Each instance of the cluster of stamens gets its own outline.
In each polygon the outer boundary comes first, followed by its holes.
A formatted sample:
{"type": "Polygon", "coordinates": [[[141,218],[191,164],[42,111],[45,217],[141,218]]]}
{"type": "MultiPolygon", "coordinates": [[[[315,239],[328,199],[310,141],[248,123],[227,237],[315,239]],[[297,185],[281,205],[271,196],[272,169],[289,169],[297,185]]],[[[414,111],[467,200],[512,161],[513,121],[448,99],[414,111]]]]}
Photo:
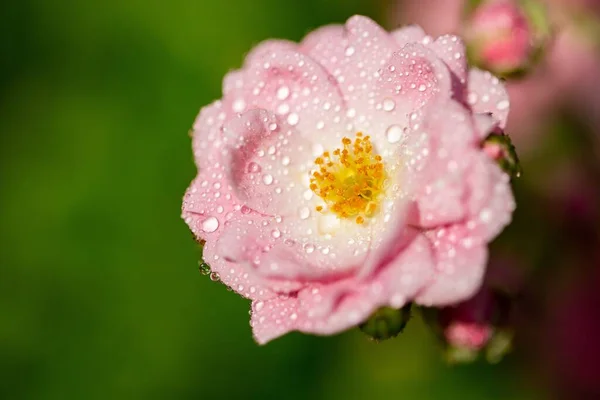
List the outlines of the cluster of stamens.
{"type": "MultiPolygon", "coordinates": [[[[328,150],[314,160],[319,170],[313,172],[310,181],[310,189],[326,202],[328,210],[343,218],[353,218],[357,224],[363,224],[366,217],[372,217],[377,210],[378,200],[384,189],[385,171],[381,156],[373,154],[373,147],[369,136],[365,136],[359,131],[354,141],[346,137],[342,139],[343,148],[335,149],[331,154],[328,150]]],[[[317,206],[316,210],[320,212],[324,211],[322,206],[317,206]]]]}

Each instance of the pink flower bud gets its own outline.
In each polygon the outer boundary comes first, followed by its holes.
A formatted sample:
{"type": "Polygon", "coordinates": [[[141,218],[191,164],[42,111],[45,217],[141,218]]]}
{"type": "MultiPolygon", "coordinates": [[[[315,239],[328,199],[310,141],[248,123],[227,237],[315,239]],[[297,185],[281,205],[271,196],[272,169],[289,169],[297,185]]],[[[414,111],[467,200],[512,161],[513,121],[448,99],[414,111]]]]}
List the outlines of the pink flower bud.
{"type": "Polygon", "coordinates": [[[541,6],[532,0],[525,1],[509,0],[491,0],[484,1],[474,9],[467,23],[466,37],[469,43],[470,56],[475,64],[503,76],[511,75],[524,72],[532,63],[545,40],[547,29],[545,13],[541,10],[541,6]]]}
{"type": "Polygon", "coordinates": [[[468,323],[455,321],[445,329],[445,337],[449,344],[455,347],[463,347],[474,350],[478,350],[485,346],[491,337],[492,333],[492,329],[488,324],[468,323]]]}
{"type": "Polygon", "coordinates": [[[472,298],[455,306],[440,309],[437,318],[437,322],[441,328],[440,332],[447,346],[447,359],[452,362],[465,362],[474,360],[481,351],[485,351],[487,361],[498,361],[510,346],[510,341],[500,349],[498,338],[505,340],[506,325],[510,307],[510,302],[503,296],[487,287],[485,287],[472,298]]]}

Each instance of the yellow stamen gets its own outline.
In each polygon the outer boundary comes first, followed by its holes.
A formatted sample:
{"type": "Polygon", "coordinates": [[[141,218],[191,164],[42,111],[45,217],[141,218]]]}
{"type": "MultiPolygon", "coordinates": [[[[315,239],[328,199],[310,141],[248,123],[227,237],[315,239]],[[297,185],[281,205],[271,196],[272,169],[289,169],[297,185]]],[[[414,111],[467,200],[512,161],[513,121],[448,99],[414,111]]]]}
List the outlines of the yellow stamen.
{"type": "MultiPolygon", "coordinates": [[[[357,224],[363,224],[366,218],[372,217],[378,209],[378,203],[383,192],[386,175],[381,156],[373,154],[373,146],[370,140],[370,136],[363,136],[362,132],[358,132],[354,141],[347,137],[342,138],[343,148],[334,149],[331,153],[327,151],[315,159],[315,164],[320,168],[310,176],[310,189],[324,200],[330,211],[342,218],[353,218],[357,224]]],[[[319,212],[324,209],[321,205],[315,208],[319,212]]]]}

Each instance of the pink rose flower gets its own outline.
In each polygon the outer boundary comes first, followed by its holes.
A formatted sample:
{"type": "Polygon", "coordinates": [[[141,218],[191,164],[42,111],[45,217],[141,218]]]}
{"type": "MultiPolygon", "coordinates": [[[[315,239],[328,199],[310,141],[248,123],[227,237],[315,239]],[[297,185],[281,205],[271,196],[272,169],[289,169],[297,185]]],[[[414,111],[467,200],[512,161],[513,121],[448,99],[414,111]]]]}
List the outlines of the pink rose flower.
{"type": "Polygon", "coordinates": [[[202,109],[194,125],[193,148],[199,172],[184,197],[183,217],[199,241],[205,241],[204,258],[223,283],[253,302],[251,322],[255,339],[261,344],[293,330],[317,334],[334,334],[362,322],[383,305],[398,308],[410,301],[429,306],[449,305],[471,297],[480,287],[487,259],[487,245],[510,220],[514,205],[508,177],[481,148],[481,141],[489,132],[505,127],[509,102],[502,83],[488,73],[467,68],[463,42],[455,35],[433,39],[414,26],[388,33],[368,18],[355,15],[343,26],[326,26],[311,33],[299,44],[278,40],[265,41],[249,53],[242,68],[225,76],[222,99],[202,109]]]}

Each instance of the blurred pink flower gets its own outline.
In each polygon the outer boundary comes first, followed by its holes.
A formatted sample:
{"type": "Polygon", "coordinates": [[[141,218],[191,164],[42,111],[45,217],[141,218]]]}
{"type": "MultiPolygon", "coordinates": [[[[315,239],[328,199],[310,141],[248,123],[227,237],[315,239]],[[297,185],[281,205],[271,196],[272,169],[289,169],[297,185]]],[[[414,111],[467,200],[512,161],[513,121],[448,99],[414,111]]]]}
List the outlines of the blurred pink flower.
{"type": "Polygon", "coordinates": [[[274,39],[260,44],[247,56],[244,67],[225,76],[222,99],[202,109],[194,125],[193,148],[199,171],[184,197],[183,216],[198,240],[205,241],[204,258],[221,280],[235,291],[253,301],[251,322],[256,340],[261,344],[293,330],[319,334],[333,334],[362,322],[381,306],[401,307],[409,301],[436,306],[452,304],[470,297],[479,289],[487,260],[487,245],[510,220],[514,205],[508,177],[481,148],[481,141],[490,131],[504,127],[510,104],[502,84],[488,73],[467,69],[464,44],[456,36],[443,36],[434,41],[415,26],[388,33],[366,17],[354,16],[343,26],[326,26],[311,33],[299,44],[274,39]]]}
{"type": "Polygon", "coordinates": [[[444,331],[446,339],[451,346],[465,348],[472,350],[478,350],[484,347],[491,337],[493,332],[492,327],[486,324],[476,323],[471,323],[459,321],[453,321],[444,331]]]}
{"type": "Polygon", "coordinates": [[[476,63],[494,72],[505,73],[521,70],[527,67],[533,54],[535,42],[533,28],[523,10],[511,0],[496,0],[482,3],[479,7],[474,10],[467,23],[465,35],[472,54],[479,61],[476,63]]]}

